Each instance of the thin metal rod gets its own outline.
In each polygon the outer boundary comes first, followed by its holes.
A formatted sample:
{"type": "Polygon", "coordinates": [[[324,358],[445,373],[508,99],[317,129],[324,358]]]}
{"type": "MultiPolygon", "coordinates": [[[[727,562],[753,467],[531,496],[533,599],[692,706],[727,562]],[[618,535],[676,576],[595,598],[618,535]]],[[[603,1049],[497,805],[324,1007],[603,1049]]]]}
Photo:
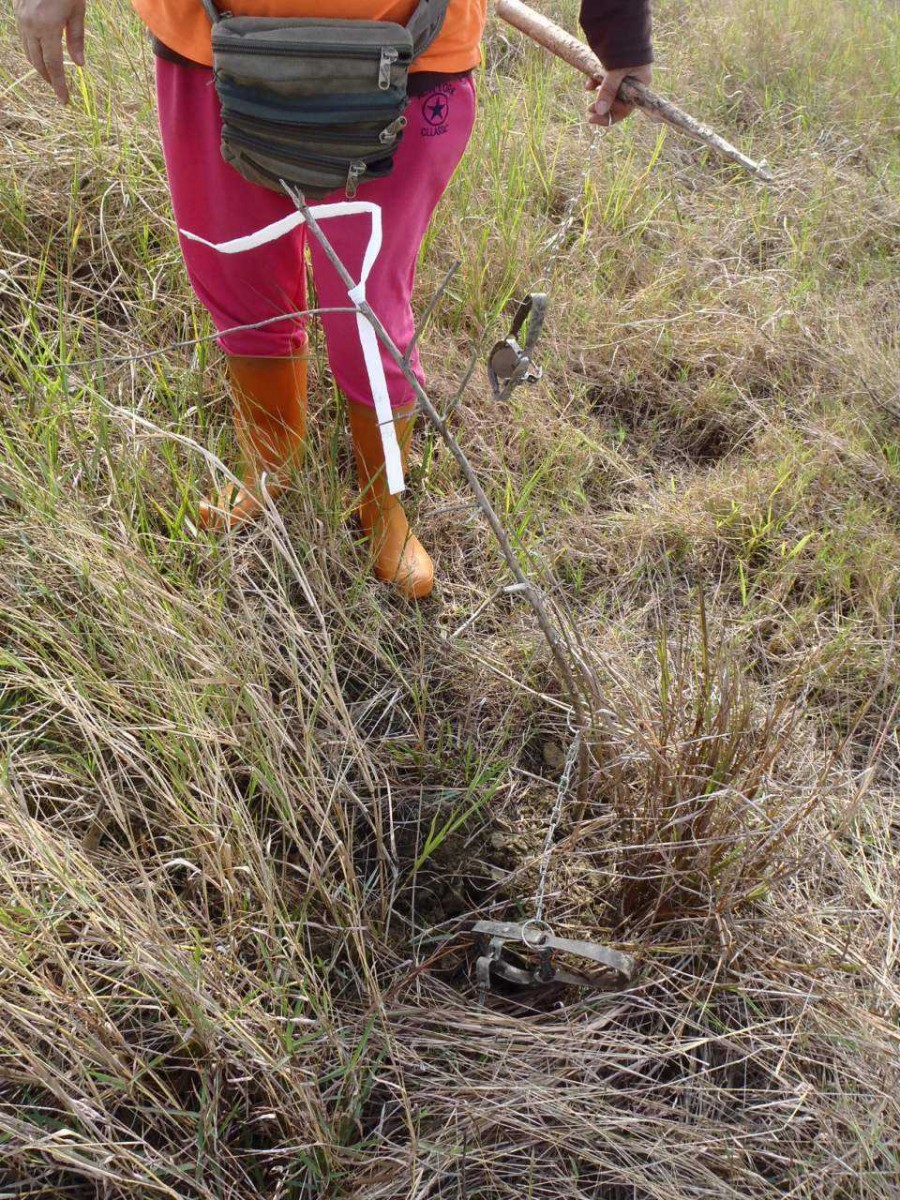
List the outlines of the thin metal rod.
{"type": "Polygon", "coordinates": [[[332,306],[300,309],[268,318],[255,322],[231,327],[194,338],[171,342],[148,351],[139,352],[132,355],[99,355],[93,358],[69,361],[60,364],[60,369],[70,370],[99,365],[121,365],[139,362],[156,358],[176,350],[196,347],[235,333],[262,329],[276,323],[291,320],[298,320],[303,317],[327,314],[355,314],[356,309],[351,306],[332,306]]]}
{"type": "MultiPolygon", "coordinates": [[[[562,683],[569,696],[575,716],[576,727],[587,730],[589,722],[589,713],[597,696],[596,684],[582,663],[577,661],[565,639],[550,617],[539,589],[526,575],[512,546],[501,521],[493,508],[464,452],[407,363],[388,332],[366,300],[354,301],[358,310],[371,324],[379,340],[415,392],[419,405],[448,448],[461,470],[499,545],[510,571],[520,586],[521,593],[531,607],[550,650],[562,683]]],[[[305,220],[310,231],[350,292],[355,288],[356,282],[349,273],[313,215],[301,191],[284,185],[305,220]]]]}
{"type": "Polygon", "coordinates": [[[403,357],[403,361],[407,366],[411,362],[412,356],[419,340],[445,291],[461,264],[461,260],[454,260],[438,287],[432,296],[421,318],[417,323],[408,347],[403,357]]]}

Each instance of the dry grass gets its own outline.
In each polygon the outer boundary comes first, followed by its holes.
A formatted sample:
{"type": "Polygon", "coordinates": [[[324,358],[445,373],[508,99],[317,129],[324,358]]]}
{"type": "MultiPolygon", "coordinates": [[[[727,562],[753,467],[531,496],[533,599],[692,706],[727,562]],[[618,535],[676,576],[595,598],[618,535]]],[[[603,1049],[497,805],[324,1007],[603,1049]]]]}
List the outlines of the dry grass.
{"type": "Polygon", "coordinates": [[[72,111],[59,113],[22,68],[7,16],[0,34],[0,1197],[235,1200],[352,1196],[386,1200],[890,1198],[900,1193],[897,665],[900,365],[896,249],[898,23],[893,7],[864,0],[734,0],[709,10],[691,0],[659,0],[660,86],[776,168],[777,186],[765,192],[638,120],[601,142],[588,178],[578,83],[492,26],[478,137],[433,227],[423,268],[423,298],[457,256],[463,263],[424,342],[435,398],[448,401],[471,351],[496,339],[509,299],[536,284],[566,200],[580,190],[579,219],[555,267],[543,384],[497,410],[478,375],[454,417],[461,440],[506,524],[570,623],[607,693],[606,739],[594,747],[590,804],[580,821],[570,811],[552,857],[547,915],[558,930],[606,939],[639,955],[640,977],[628,993],[477,998],[465,934],[475,914],[528,916],[549,812],[568,739],[565,706],[527,609],[504,594],[501,562],[449,456],[424,432],[415,491],[418,523],[439,565],[440,595],[416,611],[371,584],[353,526],[342,415],[321,360],[311,456],[276,518],[220,545],[193,532],[196,498],[232,448],[219,366],[210,342],[123,364],[122,357],[209,335],[181,271],[155,136],[147,51],[117,2],[93,11],[92,70],[72,111]]]}

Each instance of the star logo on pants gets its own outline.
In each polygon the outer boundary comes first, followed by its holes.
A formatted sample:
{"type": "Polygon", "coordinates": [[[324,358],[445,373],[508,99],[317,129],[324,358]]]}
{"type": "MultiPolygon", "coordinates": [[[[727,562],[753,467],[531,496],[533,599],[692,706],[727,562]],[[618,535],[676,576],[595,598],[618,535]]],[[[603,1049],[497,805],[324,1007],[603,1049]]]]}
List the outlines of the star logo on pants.
{"type": "Polygon", "coordinates": [[[446,123],[449,112],[449,105],[446,97],[440,94],[436,94],[426,98],[423,104],[423,113],[426,120],[432,127],[440,126],[446,123]]]}

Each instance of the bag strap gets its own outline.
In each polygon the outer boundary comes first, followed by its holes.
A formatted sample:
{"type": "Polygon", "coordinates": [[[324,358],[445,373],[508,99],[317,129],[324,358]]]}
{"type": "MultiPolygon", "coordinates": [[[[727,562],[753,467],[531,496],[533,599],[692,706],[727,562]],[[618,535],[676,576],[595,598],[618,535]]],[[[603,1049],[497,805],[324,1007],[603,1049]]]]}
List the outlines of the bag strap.
{"type": "MultiPolygon", "coordinates": [[[[421,0],[407,23],[406,27],[412,36],[413,44],[413,57],[417,58],[434,42],[442,27],[450,0],[421,0]]],[[[214,0],[199,0],[212,24],[216,24],[226,16],[230,15],[219,10],[214,0]]]]}
{"type": "Polygon", "coordinates": [[[418,58],[434,41],[440,32],[451,0],[421,0],[406,25],[413,39],[413,58],[418,58]]]}

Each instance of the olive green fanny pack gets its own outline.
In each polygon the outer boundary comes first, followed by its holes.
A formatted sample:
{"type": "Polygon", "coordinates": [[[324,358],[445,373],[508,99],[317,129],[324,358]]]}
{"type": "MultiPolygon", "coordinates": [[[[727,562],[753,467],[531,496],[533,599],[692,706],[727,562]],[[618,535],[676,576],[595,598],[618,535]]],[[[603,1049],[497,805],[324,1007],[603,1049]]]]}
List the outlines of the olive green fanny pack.
{"type": "Polygon", "coordinates": [[[224,159],[249,181],[282,193],[284,183],[300,188],[308,199],[320,199],[341,188],[352,198],[360,181],[389,176],[404,127],[409,67],[438,35],[450,0],[421,0],[406,26],[390,22],[334,19],[236,17],[219,11],[212,0],[200,0],[212,22],[214,80],[221,107],[223,123],[221,148],[224,159]]]}

